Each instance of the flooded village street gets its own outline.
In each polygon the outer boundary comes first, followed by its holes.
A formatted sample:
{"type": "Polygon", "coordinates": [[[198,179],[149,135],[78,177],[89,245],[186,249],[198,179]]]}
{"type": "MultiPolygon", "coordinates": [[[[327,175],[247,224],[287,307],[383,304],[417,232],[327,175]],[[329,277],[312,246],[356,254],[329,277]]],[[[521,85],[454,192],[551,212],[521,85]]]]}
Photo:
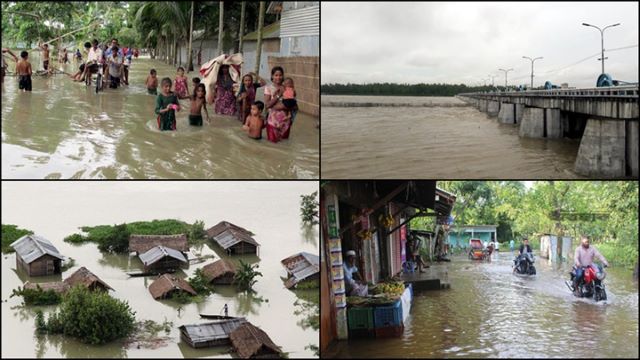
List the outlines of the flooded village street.
{"type": "MultiPolygon", "coordinates": [[[[242,316],[261,329],[290,357],[315,357],[313,347],[318,345],[318,330],[309,324],[309,318],[318,315],[318,289],[288,291],[281,280],[288,275],[280,261],[302,251],[318,254],[318,227],[303,226],[300,215],[300,195],[309,194],[317,190],[317,182],[76,182],[6,182],[2,183],[2,223],[18,225],[50,240],[64,256],[75,258],[76,264],[60,276],[29,277],[16,269],[16,253],[2,254],[2,357],[54,357],[77,358],[112,357],[194,358],[199,357],[231,357],[228,346],[194,349],[181,340],[178,326],[208,322],[198,314],[222,314],[222,309],[227,303],[229,316],[242,316]],[[152,219],[177,219],[190,223],[203,219],[206,229],[225,219],[255,233],[254,239],[260,244],[258,255],[230,256],[234,260],[240,259],[257,264],[262,275],[253,287],[255,293],[238,292],[234,286],[214,285],[214,292],[202,302],[181,305],[172,300],[154,300],[148,288],[156,277],[129,277],[126,272],[142,270],[142,262],[135,256],[100,253],[95,243],[76,245],[61,241],[68,235],[80,232],[79,226],[108,225],[152,219]],[[161,323],[165,320],[173,322],[169,333],[160,332],[160,337],[167,338],[152,347],[137,347],[135,342],[127,348],[120,339],[103,345],[88,345],[63,335],[37,335],[34,320],[36,309],[43,309],[45,316],[58,306],[22,306],[22,297],[10,297],[12,291],[27,280],[34,282],[58,281],[67,277],[83,265],[112,287],[111,296],[129,303],[137,320],[152,320],[161,323]]],[[[202,246],[201,255],[215,255],[214,260],[229,258],[222,249],[208,241],[202,246]]],[[[211,262],[210,258],[204,263],[196,264],[176,273],[180,277],[189,277],[198,269],[211,262]]],[[[192,246],[189,258],[201,250],[192,246]]]]}

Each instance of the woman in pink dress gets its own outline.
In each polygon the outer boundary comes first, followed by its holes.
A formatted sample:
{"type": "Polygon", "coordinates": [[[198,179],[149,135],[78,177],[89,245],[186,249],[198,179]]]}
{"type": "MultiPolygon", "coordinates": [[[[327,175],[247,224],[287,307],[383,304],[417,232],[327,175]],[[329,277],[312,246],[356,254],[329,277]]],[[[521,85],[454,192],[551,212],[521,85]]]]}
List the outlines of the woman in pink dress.
{"type": "Polygon", "coordinates": [[[229,65],[222,65],[217,78],[216,83],[215,113],[225,115],[236,115],[236,101],[233,89],[234,83],[229,73],[229,65]]]}
{"type": "Polygon", "coordinates": [[[288,139],[290,131],[291,122],[287,115],[286,107],[282,103],[281,99],[284,91],[282,84],[284,77],[284,72],[283,68],[279,66],[275,66],[271,72],[271,78],[272,84],[266,86],[264,92],[264,99],[265,105],[268,110],[268,114],[266,126],[267,137],[269,141],[276,143],[284,139],[288,139]]]}

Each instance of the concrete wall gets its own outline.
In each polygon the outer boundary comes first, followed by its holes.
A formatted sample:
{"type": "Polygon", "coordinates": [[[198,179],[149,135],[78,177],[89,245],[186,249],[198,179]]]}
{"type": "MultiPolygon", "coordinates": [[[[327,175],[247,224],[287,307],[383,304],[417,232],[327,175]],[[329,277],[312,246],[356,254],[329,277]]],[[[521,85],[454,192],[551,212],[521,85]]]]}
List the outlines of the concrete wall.
{"type": "Polygon", "coordinates": [[[561,114],[560,110],[556,109],[545,109],[546,115],[545,121],[546,131],[546,138],[563,138],[563,130],[562,125],[561,114]]]}
{"type": "Polygon", "coordinates": [[[295,84],[297,95],[297,100],[300,111],[310,114],[313,116],[319,116],[319,105],[320,101],[319,92],[319,57],[282,57],[268,56],[269,69],[276,65],[282,66],[285,72],[285,77],[292,77],[295,84]]]}
{"type": "Polygon", "coordinates": [[[609,178],[614,177],[625,177],[625,121],[614,120],[589,119],[581,141],[575,165],[575,171],[580,174],[588,176],[609,178]]]}
{"type": "Polygon", "coordinates": [[[504,103],[502,104],[501,104],[498,116],[498,119],[500,123],[509,124],[515,124],[515,112],[516,104],[504,103]]]}
{"type": "Polygon", "coordinates": [[[637,178],[639,175],[639,158],[638,154],[639,150],[639,121],[632,121],[630,120],[626,122],[626,153],[627,171],[626,169],[627,174],[637,178]]]}
{"type": "MultiPolygon", "coordinates": [[[[267,39],[263,40],[259,73],[260,76],[269,82],[271,69],[272,67],[269,63],[269,57],[279,56],[280,43],[280,39],[267,39]]],[[[246,41],[243,45],[243,73],[251,72],[255,70],[256,57],[257,41],[246,41]]],[[[286,74],[286,67],[285,72],[286,74]]]]}
{"type": "Polygon", "coordinates": [[[498,115],[500,106],[500,103],[496,101],[488,101],[487,110],[487,115],[494,117],[498,115]]]}
{"type": "Polygon", "coordinates": [[[544,116],[545,109],[539,108],[529,107],[525,107],[523,110],[522,122],[521,122],[519,130],[519,134],[521,137],[540,138],[544,137],[544,116]]]}

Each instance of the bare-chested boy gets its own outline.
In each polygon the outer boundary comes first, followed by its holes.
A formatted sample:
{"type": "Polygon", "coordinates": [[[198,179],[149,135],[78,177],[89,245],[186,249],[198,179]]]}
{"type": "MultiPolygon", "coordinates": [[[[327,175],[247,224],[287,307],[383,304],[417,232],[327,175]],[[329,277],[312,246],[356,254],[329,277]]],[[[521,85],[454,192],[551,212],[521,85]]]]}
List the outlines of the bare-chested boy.
{"type": "Polygon", "coordinates": [[[248,133],[248,136],[256,140],[262,139],[262,130],[264,126],[264,122],[261,114],[264,108],[264,103],[260,101],[256,101],[251,107],[250,113],[247,117],[243,126],[243,130],[248,133]]]}
{"type": "Polygon", "coordinates": [[[43,51],[43,64],[44,70],[47,70],[48,72],[49,62],[49,51],[48,44],[39,44],[39,46],[43,51]]]}
{"type": "Polygon", "coordinates": [[[151,68],[150,73],[145,82],[148,92],[148,94],[157,95],[158,80],[157,77],[156,70],[151,68]]]}
{"type": "Polygon", "coordinates": [[[205,99],[206,93],[206,89],[204,84],[198,84],[191,98],[191,104],[189,117],[189,121],[190,125],[197,126],[202,126],[203,124],[201,112],[203,107],[207,117],[207,122],[210,123],[210,120],[207,108],[205,99]]]}
{"type": "Polygon", "coordinates": [[[28,56],[28,52],[23,50],[20,54],[21,60],[17,63],[16,68],[16,72],[19,78],[19,89],[26,91],[32,91],[32,86],[31,79],[32,71],[31,64],[27,61],[28,56]]]}

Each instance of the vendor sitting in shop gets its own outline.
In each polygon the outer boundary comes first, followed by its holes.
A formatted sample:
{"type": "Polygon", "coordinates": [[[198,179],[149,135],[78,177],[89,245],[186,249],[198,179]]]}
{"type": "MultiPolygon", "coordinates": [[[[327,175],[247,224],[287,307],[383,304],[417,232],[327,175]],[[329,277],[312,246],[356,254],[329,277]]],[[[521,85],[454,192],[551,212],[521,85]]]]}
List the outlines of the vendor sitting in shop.
{"type": "Polygon", "coordinates": [[[350,250],[346,252],[346,257],[347,261],[343,263],[344,277],[345,284],[346,288],[346,292],[347,296],[367,296],[368,292],[368,286],[364,282],[355,264],[356,260],[356,254],[354,250],[350,250]]]}

